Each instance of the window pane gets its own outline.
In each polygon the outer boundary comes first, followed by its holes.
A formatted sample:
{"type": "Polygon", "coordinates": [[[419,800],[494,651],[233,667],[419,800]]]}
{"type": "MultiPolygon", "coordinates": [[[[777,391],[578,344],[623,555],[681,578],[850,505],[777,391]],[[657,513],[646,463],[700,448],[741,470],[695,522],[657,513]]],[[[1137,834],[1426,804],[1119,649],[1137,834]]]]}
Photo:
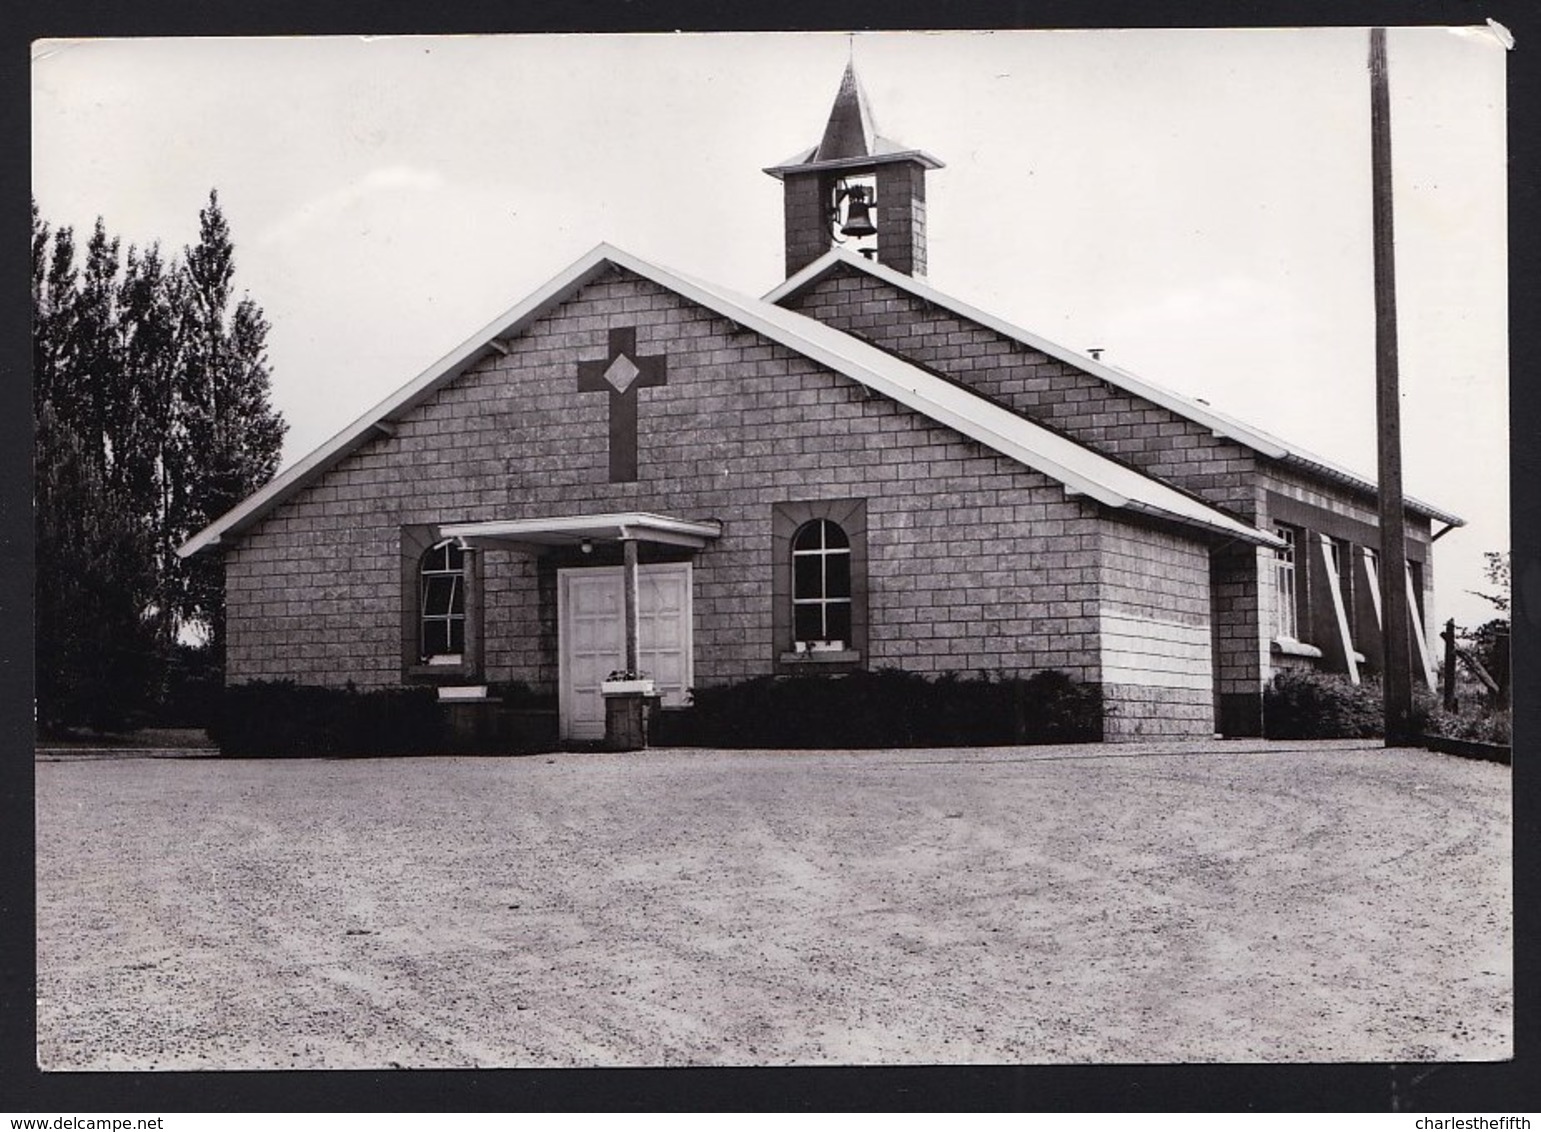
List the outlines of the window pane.
{"type": "Polygon", "coordinates": [[[444,549],[446,568],[455,571],[464,571],[464,551],[456,544],[446,544],[444,549]]]}
{"type": "Polygon", "coordinates": [[[847,602],[830,603],[825,607],[826,625],[826,639],[840,640],[848,643],[851,639],[851,605],[847,602]]]}
{"type": "Polygon", "coordinates": [[[832,598],[849,598],[851,594],[851,579],[850,554],[846,552],[834,552],[825,557],[826,568],[825,596],[832,598]]]}
{"type": "Polygon", "coordinates": [[[464,632],[465,624],[463,619],[455,619],[447,623],[449,639],[449,652],[456,654],[464,653],[464,632]]]}
{"type": "Polygon", "coordinates": [[[462,574],[452,574],[448,576],[451,584],[451,592],[449,604],[449,611],[454,614],[464,616],[464,588],[462,574]]]}
{"type": "Polygon", "coordinates": [[[833,548],[848,549],[850,544],[848,538],[842,528],[833,522],[823,521],[824,542],[825,548],[833,548]]]}
{"type": "Polygon", "coordinates": [[[426,621],[422,623],[423,645],[422,652],[425,657],[429,657],[447,652],[447,638],[446,621],[426,621]]]}
{"type": "Polygon", "coordinates": [[[812,550],[819,549],[823,545],[821,531],[823,520],[816,520],[806,524],[797,531],[793,539],[792,545],[794,550],[812,550]]]}
{"type": "Polygon", "coordinates": [[[825,638],[822,623],[822,606],[818,604],[802,604],[794,606],[795,638],[799,641],[819,640],[825,638]]]}
{"type": "Polygon", "coordinates": [[[455,584],[455,577],[450,574],[424,577],[422,616],[443,616],[452,612],[455,584]]]}
{"type": "Polygon", "coordinates": [[[1295,534],[1293,528],[1283,527],[1277,527],[1274,534],[1287,543],[1286,547],[1276,550],[1275,554],[1280,560],[1294,562],[1295,534]]]}
{"type": "Polygon", "coordinates": [[[822,567],[824,555],[794,555],[794,598],[815,598],[823,596],[822,567]]]}

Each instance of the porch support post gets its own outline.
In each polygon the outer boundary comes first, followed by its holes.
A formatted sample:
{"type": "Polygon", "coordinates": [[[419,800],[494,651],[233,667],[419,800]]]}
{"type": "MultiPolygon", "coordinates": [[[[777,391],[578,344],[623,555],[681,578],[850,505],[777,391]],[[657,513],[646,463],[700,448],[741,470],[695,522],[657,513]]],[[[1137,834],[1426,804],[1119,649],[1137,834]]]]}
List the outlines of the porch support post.
{"type": "Polygon", "coordinates": [[[638,545],[635,539],[627,538],[622,540],[623,558],[623,594],[625,663],[628,673],[640,674],[638,575],[638,545]]]}

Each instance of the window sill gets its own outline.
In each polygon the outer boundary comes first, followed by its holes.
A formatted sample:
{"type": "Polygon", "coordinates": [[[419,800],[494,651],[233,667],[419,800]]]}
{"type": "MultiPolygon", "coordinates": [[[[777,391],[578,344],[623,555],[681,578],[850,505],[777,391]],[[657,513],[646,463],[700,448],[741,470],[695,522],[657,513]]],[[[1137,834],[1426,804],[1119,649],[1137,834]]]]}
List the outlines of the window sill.
{"type": "Polygon", "coordinates": [[[779,659],[781,663],[791,665],[850,664],[860,662],[861,654],[858,650],[848,649],[839,650],[793,651],[780,653],[779,659]]]}
{"type": "Polygon", "coordinates": [[[474,663],[459,662],[452,664],[435,664],[417,663],[409,665],[406,670],[407,679],[415,682],[434,683],[453,683],[478,679],[479,674],[474,663]]]}
{"type": "Polygon", "coordinates": [[[1271,651],[1285,655],[1319,659],[1323,657],[1322,650],[1314,646],[1287,637],[1275,637],[1271,643],[1271,651]]]}

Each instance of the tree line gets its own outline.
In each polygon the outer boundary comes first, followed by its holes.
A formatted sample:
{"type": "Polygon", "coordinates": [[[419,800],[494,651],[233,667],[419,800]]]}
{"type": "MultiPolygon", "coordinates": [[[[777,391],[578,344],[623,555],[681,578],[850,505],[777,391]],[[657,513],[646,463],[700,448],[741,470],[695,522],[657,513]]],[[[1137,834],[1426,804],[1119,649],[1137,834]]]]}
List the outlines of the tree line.
{"type": "Polygon", "coordinates": [[[214,191],[200,214],[198,242],[169,257],[157,243],[125,250],[99,217],[82,251],[72,227],[51,227],[32,204],[31,260],[35,442],[36,694],[39,725],[51,730],[80,726],[119,730],[179,711],[172,703],[186,689],[188,672],[218,670],[223,651],[223,570],[217,554],[178,559],[176,547],[275,475],[286,425],[271,404],[266,342],[269,326],[257,302],[234,293],[235,256],[229,228],[214,191]]]}

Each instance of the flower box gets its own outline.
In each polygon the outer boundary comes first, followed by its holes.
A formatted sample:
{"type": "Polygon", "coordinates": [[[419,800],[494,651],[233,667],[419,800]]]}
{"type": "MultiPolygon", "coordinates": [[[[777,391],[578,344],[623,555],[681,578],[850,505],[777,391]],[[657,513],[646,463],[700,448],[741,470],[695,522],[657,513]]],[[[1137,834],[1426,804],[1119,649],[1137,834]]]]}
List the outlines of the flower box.
{"type": "Polygon", "coordinates": [[[656,695],[655,682],[647,677],[637,679],[627,679],[605,680],[600,683],[600,691],[602,696],[638,695],[646,697],[656,695]]]}

